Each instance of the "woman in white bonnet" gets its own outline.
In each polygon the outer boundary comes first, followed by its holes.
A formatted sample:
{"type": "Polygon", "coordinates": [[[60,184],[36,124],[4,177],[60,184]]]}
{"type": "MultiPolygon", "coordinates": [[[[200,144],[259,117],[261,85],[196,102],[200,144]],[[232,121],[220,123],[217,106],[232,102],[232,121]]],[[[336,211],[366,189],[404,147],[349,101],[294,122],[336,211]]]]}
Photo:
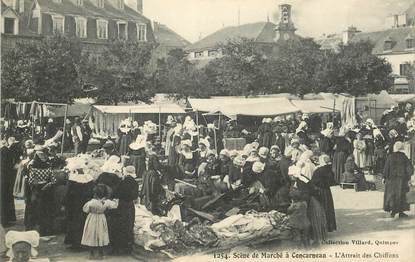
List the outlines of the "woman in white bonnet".
{"type": "Polygon", "coordinates": [[[39,241],[40,237],[37,231],[29,231],[23,232],[10,230],[5,237],[6,246],[9,250],[8,249],[7,255],[12,262],[24,262],[33,261],[31,258],[37,257],[38,253],[36,249],[39,245],[39,241]]]}

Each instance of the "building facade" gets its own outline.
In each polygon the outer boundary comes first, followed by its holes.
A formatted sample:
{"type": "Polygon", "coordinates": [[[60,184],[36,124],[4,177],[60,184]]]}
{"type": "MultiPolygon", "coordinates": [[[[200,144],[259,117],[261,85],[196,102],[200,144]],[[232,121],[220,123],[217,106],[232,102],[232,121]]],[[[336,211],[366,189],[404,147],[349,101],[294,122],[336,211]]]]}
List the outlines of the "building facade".
{"type": "Polygon", "coordinates": [[[189,46],[185,49],[188,53],[188,60],[199,62],[205,64],[212,59],[220,57],[223,55],[220,45],[225,44],[229,41],[242,38],[253,39],[262,50],[272,52],[273,47],[279,42],[284,40],[299,38],[295,33],[296,29],[292,20],[291,11],[291,5],[287,4],[279,5],[280,19],[278,23],[276,24],[269,21],[265,22],[260,22],[227,27],[221,29],[209,35],[189,46]]]}
{"type": "Polygon", "coordinates": [[[413,78],[415,65],[415,1],[411,1],[408,7],[401,11],[396,12],[396,14],[391,15],[386,18],[386,29],[374,32],[361,32],[354,27],[350,27],[341,34],[330,35],[326,37],[315,40],[320,44],[322,49],[331,49],[336,50],[340,44],[347,44],[351,42],[368,41],[372,42],[374,46],[372,53],[384,59],[390,63],[392,68],[394,80],[394,85],[390,91],[398,93],[415,93],[415,83],[413,78]]]}
{"type": "Polygon", "coordinates": [[[150,20],[142,15],[142,0],[136,0],[137,8],[132,8],[124,3],[124,0],[2,0],[2,17],[1,21],[2,37],[2,50],[6,52],[8,48],[14,48],[19,41],[37,41],[43,37],[55,34],[62,34],[69,37],[75,37],[80,39],[83,45],[83,49],[91,53],[100,53],[108,42],[113,39],[142,42],[155,42],[155,40],[150,20]]]}

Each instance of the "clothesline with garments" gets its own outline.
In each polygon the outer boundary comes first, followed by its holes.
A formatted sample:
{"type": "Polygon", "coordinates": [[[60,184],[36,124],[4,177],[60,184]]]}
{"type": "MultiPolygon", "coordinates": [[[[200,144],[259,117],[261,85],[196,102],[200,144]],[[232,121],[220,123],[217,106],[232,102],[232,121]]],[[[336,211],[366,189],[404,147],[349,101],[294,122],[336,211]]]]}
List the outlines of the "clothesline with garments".
{"type": "MultiPolygon", "coordinates": [[[[51,111],[47,106],[60,107],[64,107],[63,124],[63,131],[66,127],[66,121],[68,113],[68,104],[64,103],[57,103],[37,101],[30,102],[8,102],[5,107],[4,118],[4,119],[8,121],[10,127],[12,125],[12,121],[17,121],[20,127],[26,126],[31,129],[31,135],[32,140],[34,139],[36,127],[39,126],[43,128],[42,122],[43,123],[45,118],[51,116],[51,111]],[[12,108],[14,104],[15,108],[15,113],[12,108]],[[26,124],[20,124],[26,120],[26,124]],[[36,124],[38,121],[39,125],[36,124]]],[[[63,146],[65,137],[62,135],[61,144],[61,154],[63,154],[63,146]]]]}

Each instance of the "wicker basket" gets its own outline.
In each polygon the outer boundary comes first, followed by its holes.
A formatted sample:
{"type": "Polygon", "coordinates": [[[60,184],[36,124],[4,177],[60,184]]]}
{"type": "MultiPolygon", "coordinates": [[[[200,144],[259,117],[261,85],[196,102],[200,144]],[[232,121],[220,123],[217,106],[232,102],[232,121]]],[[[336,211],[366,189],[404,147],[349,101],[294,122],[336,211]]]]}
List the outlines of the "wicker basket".
{"type": "Polygon", "coordinates": [[[374,182],[376,186],[376,190],[379,191],[384,192],[385,188],[385,186],[382,182],[382,176],[378,175],[375,176],[375,180],[374,182]]]}

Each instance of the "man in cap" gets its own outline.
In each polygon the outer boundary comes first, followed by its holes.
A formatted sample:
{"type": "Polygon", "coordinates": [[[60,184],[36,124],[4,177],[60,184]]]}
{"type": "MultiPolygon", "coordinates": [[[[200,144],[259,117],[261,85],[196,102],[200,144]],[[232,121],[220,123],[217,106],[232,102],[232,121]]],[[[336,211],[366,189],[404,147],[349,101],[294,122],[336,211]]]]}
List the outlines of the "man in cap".
{"type": "Polygon", "coordinates": [[[80,145],[80,149],[81,153],[85,154],[87,150],[88,144],[89,141],[91,137],[92,131],[90,127],[87,119],[83,119],[82,122],[81,129],[82,135],[82,139],[80,145]]]}
{"type": "Polygon", "coordinates": [[[74,120],[74,123],[72,127],[71,128],[71,133],[72,139],[74,146],[75,155],[77,155],[80,151],[80,147],[81,143],[83,140],[83,133],[80,124],[80,120],[77,116],[74,120]]]}

